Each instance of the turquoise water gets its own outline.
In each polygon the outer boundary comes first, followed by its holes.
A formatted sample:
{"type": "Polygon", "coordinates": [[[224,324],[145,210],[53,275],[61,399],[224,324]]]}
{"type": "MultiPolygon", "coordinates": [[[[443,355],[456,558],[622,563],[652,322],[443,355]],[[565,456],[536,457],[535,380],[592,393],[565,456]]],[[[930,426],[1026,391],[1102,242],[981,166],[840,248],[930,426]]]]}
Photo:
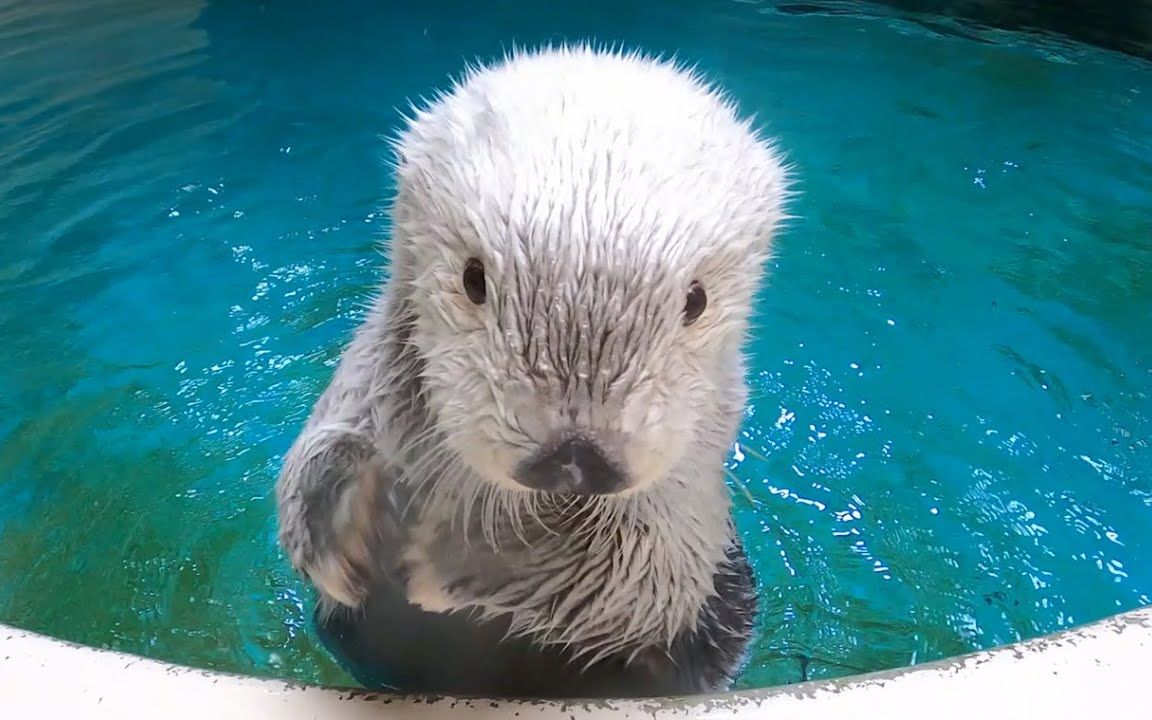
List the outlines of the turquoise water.
{"type": "Polygon", "coordinates": [[[309,633],[310,596],[277,551],[271,488],[279,461],[320,389],[379,272],[373,245],[386,225],[378,210],[389,189],[380,135],[394,127],[405,100],[441,86],[468,58],[498,56],[505,46],[571,37],[623,42],[697,61],[764,121],[799,167],[802,193],[759,302],[751,359],[753,394],[743,438],[732,460],[741,523],[763,587],[762,634],[743,686],[766,685],[912,664],[1058,630],[1147,604],[1152,593],[1152,400],[1152,66],[1117,55],[1020,35],[964,32],[942,20],[928,27],[892,16],[774,12],[771,3],[730,2],[467,3],[273,2],[0,0],[0,620],[86,643],[212,668],[313,681],[347,682],[309,633]]]}

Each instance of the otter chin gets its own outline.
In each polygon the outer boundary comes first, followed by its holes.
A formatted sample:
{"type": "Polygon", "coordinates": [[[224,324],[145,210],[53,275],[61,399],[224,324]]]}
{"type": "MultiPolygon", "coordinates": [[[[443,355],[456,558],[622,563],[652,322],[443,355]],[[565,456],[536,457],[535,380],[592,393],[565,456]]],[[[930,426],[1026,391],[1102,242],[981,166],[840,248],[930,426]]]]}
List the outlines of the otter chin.
{"type": "Polygon", "coordinates": [[[491,65],[471,68],[446,91],[412,110],[392,144],[396,185],[387,247],[390,272],[284,461],[276,486],[281,543],[292,565],[318,590],[315,621],[327,648],[366,686],[416,692],[494,697],[638,697],[724,690],[741,670],[758,613],[755,582],[732,518],[724,462],[741,423],[746,397],[743,350],[751,307],[789,198],[789,171],[776,148],[721,90],[693,70],[658,58],[579,45],[516,52],[491,65]]]}

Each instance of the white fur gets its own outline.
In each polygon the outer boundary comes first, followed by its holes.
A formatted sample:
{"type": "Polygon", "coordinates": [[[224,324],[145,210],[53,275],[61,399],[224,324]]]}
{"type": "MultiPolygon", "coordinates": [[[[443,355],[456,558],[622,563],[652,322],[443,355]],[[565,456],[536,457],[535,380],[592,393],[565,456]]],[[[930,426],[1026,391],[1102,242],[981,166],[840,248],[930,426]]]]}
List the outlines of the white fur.
{"type": "MultiPolygon", "coordinates": [[[[777,152],[717,89],[687,68],[648,57],[577,46],[514,53],[496,66],[471,68],[451,89],[416,109],[394,143],[398,189],[392,210],[391,278],[372,308],[288,458],[280,480],[282,538],[296,566],[309,574],[331,603],[362,596],[356,571],[336,580],[330,569],[352,565],[326,557],[345,542],[314,536],[316,506],[307,499],[319,483],[304,471],[309,432],[342,423],[369,437],[396,475],[406,544],[393,561],[408,573],[410,599],[435,610],[474,608],[489,614],[511,613],[514,628],[543,642],[574,645],[586,658],[663,642],[695,623],[732,536],[722,462],[739,426],[745,399],[742,348],[750,307],[788,196],[788,173],[777,152]],[[556,434],[572,427],[592,436],[626,469],[632,484],[621,495],[578,500],[525,491],[512,477],[515,466],[556,434]],[[479,307],[468,300],[460,277],[469,257],[484,262],[488,301],[479,307]],[[691,282],[703,283],[709,304],[698,322],[686,327],[681,318],[691,282]]],[[[330,524],[334,539],[372,535],[369,528],[347,522],[330,524]]],[[[362,482],[344,492],[369,492],[362,482]]]]}

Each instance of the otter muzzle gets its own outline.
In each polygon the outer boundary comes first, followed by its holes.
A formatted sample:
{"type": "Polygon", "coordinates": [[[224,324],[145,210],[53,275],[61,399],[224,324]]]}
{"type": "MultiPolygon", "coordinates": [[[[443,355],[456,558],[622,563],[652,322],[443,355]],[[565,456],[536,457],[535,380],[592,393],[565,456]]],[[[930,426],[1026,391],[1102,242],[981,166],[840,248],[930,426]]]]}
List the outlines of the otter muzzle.
{"type": "Polygon", "coordinates": [[[533,490],[572,495],[605,495],[618,493],[627,487],[626,473],[610,460],[595,442],[576,436],[546,447],[520,465],[515,478],[521,484],[533,490]]]}

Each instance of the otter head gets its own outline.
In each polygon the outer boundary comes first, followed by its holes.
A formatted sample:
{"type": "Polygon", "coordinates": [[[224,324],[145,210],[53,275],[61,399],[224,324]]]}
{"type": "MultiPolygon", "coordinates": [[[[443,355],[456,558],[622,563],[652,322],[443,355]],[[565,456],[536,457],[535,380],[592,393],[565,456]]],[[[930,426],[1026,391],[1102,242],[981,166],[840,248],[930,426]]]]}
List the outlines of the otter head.
{"type": "Polygon", "coordinates": [[[394,292],[411,319],[409,339],[422,361],[422,392],[437,427],[463,464],[486,481],[510,489],[584,495],[615,495],[644,491],[687,467],[706,467],[714,478],[741,419],[744,397],[741,349],[749,311],[786,195],[786,173],[777,154],[717,91],[687,70],[655,60],[580,47],[514,55],[497,66],[472,70],[445,94],[415,112],[395,143],[397,180],[391,247],[394,292]]]}

